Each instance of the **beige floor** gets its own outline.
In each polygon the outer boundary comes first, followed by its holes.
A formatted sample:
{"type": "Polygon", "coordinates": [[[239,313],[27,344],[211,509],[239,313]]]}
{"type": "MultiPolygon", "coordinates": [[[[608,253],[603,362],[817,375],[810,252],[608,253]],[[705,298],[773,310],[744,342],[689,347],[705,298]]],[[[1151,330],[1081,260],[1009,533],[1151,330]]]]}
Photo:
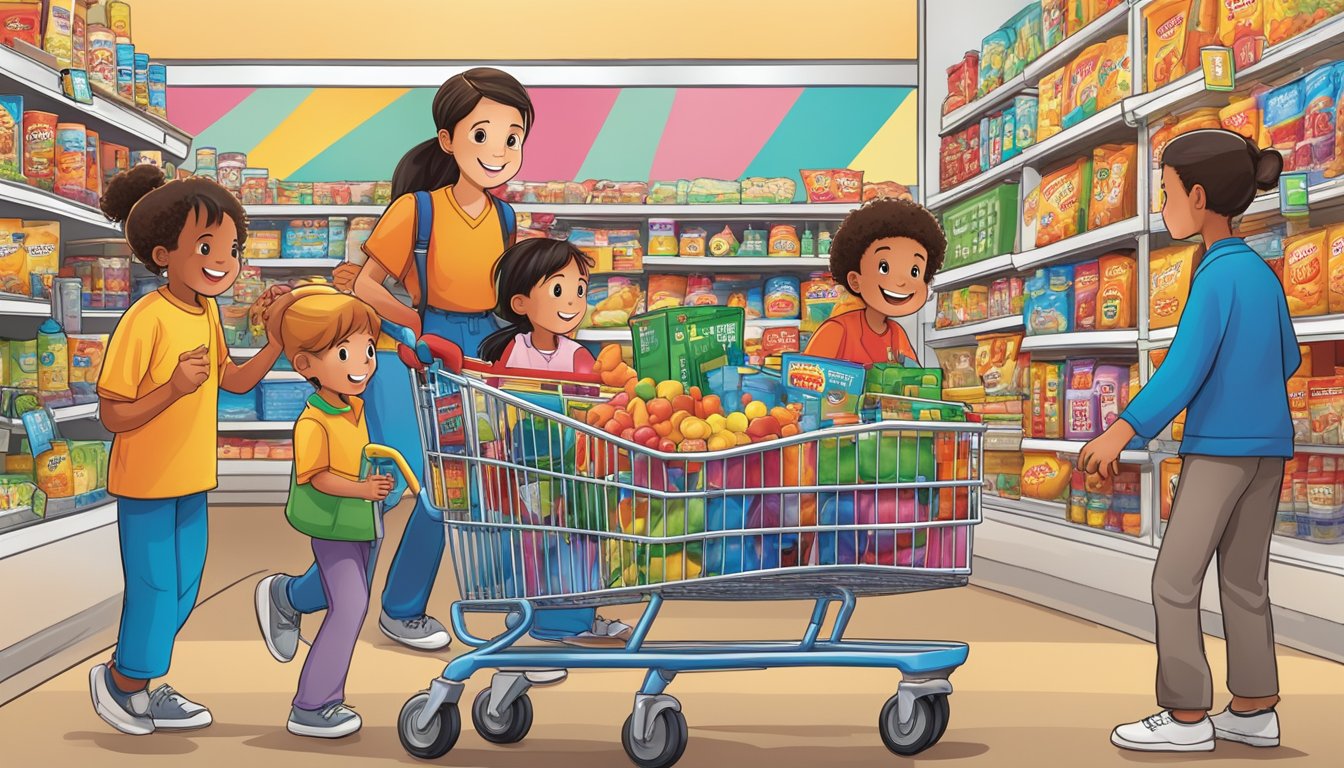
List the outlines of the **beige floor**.
{"type": "MultiPolygon", "coordinates": [[[[1152,646],[1119,633],[985,590],[969,588],[867,601],[857,610],[852,636],[966,640],[973,646],[969,663],[953,676],[952,719],[943,740],[914,762],[953,766],[1091,766],[1216,761],[1227,766],[1279,760],[1302,766],[1338,765],[1337,737],[1344,712],[1344,666],[1283,649],[1280,655],[1286,746],[1272,751],[1226,745],[1200,757],[1125,754],[1108,745],[1107,732],[1117,722],[1152,713],[1152,646]]],[[[251,602],[252,587],[262,572],[303,566],[306,542],[287,528],[278,509],[217,508],[212,514],[212,545],[202,604],[179,638],[170,682],[213,709],[216,725],[193,734],[129,737],[114,733],[93,714],[88,699],[86,661],[0,709],[0,764],[12,768],[48,766],[141,766],[186,757],[192,766],[339,766],[363,762],[416,763],[400,748],[393,723],[401,704],[442,669],[444,657],[402,650],[380,635],[371,616],[354,661],[347,694],[367,723],[359,735],[333,743],[293,737],[283,727],[300,664],[275,664],[258,638],[251,602]]],[[[877,713],[898,680],[884,673],[817,669],[682,676],[669,690],[680,699],[690,725],[690,742],[681,766],[768,765],[772,768],[885,765],[900,761],[884,749],[875,729],[877,713]]],[[[536,724],[525,742],[507,749],[486,744],[468,726],[454,751],[440,761],[444,765],[500,768],[625,766],[618,733],[640,680],[639,672],[580,673],[559,688],[533,691],[536,724]]],[[[805,605],[777,604],[683,604],[667,607],[656,638],[788,638],[802,629],[805,605]]],[[[445,577],[430,610],[444,618],[454,594],[445,577]]],[[[1208,640],[1215,675],[1221,676],[1225,652],[1220,641],[1208,640]]],[[[468,697],[488,682],[483,678],[469,684],[468,697]]]]}

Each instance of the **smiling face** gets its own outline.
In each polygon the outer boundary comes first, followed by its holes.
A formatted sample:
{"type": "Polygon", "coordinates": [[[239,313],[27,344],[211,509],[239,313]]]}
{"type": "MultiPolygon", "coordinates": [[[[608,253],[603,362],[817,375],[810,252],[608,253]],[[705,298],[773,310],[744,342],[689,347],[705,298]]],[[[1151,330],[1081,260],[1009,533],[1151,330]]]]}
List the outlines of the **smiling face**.
{"type": "Polygon", "coordinates": [[[581,271],[577,263],[571,260],[562,270],[548,277],[536,286],[527,294],[518,294],[512,297],[510,307],[513,311],[528,318],[534,327],[559,335],[567,335],[578,327],[587,308],[586,297],[588,286],[588,279],[581,271]]]}
{"type": "Polygon", "coordinates": [[[487,99],[482,99],[472,111],[456,125],[452,131],[441,130],[438,135],[442,150],[453,155],[465,180],[482,189],[496,188],[510,181],[520,170],[523,158],[522,150],[526,132],[523,116],[518,109],[487,99]]]}
{"type": "Polygon", "coordinates": [[[928,300],[929,286],[925,279],[928,258],[926,249],[919,241],[905,237],[891,237],[874,240],[862,254],[858,271],[850,271],[846,277],[846,282],[852,292],[861,297],[868,307],[888,317],[900,317],[916,314],[928,300]]]}
{"type": "Polygon", "coordinates": [[[209,226],[204,211],[198,210],[188,216],[175,248],[171,251],[162,246],[155,247],[152,254],[155,263],[166,269],[169,282],[177,283],[203,296],[216,297],[228,290],[237,278],[241,267],[237,225],[227,213],[213,226],[209,226]]]}
{"type": "Polygon", "coordinates": [[[316,379],[323,388],[344,396],[357,396],[363,393],[376,369],[375,338],[365,331],[356,331],[333,347],[320,353],[303,352],[294,357],[294,370],[308,379],[316,379]]]}
{"type": "Polygon", "coordinates": [[[1173,239],[1187,239],[1200,232],[1207,212],[1205,207],[1206,201],[1204,190],[1201,185],[1196,185],[1188,193],[1175,168],[1163,165],[1161,191],[1163,203],[1162,208],[1162,216],[1167,229],[1173,239]]]}

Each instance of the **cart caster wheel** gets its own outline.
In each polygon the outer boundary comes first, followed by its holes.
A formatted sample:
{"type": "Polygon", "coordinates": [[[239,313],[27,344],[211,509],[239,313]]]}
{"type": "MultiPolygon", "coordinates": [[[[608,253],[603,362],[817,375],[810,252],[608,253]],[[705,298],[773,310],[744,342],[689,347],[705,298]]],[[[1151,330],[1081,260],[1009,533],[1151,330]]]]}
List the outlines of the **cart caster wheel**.
{"type": "Polygon", "coordinates": [[[533,709],[529,697],[525,694],[519,696],[497,719],[488,713],[490,701],[490,689],[486,688],[480,691],[473,701],[472,710],[472,721],[476,731],[484,740],[497,744],[512,744],[524,740],[533,723],[533,709]]]}
{"type": "Polygon", "coordinates": [[[675,764],[682,757],[688,741],[688,730],[684,715],[677,709],[665,709],[660,712],[654,720],[647,740],[642,742],[636,741],[633,735],[633,715],[627,717],[622,730],[622,742],[627,754],[634,763],[641,768],[667,768],[675,764]]]}
{"type": "Polygon", "coordinates": [[[457,703],[444,703],[430,720],[428,727],[422,730],[415,725],[429,699],[428,692],[421,692],[409,699],[403,707],[398,718],[398,734],[403,748],[414,757],[427,760],[437,759],[451,750],[455,745],[461,733],[461,720],[457,703]]]}
{"type": "Polygon", "coordinates": [[[893,753],[902,756],[911,756],[926,750],[938,741],[946,729],[949,713],[949,708],[946,695],[938,694],[915,699],[910,722],[903,728],[898,718],[897,696],[892,696],[883,707],[879,719],[879,731],[885,745],[893,753]]]}

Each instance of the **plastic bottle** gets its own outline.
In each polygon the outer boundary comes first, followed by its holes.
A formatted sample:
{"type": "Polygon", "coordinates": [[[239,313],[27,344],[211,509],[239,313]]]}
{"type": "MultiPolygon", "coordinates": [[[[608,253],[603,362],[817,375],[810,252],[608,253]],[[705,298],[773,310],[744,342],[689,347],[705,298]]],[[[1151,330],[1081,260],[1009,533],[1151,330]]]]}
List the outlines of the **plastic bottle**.
{"type": "Polygon", "coordinates": [[[831,235],[829,231],[825,230],[821,230],[819,234],[817,245],[817,256],[829,256],[831,244],[831,235]]]}
{"type": "Polygon", "coordinates": [[[39,328],[37,339],[38,375],[38,393],[45,405],[56,407],[73,404],[73,400],[69,387],[68,339],[62,328],[54,319],[48,318],[39,328]]]}
{"type": "Polygon", "coordinates": [[[804,231],[801,239],[800,252],[800,257],[813,257],[816,255],[815,246],[815,238],[813,233],[809,228],[804,231]]]}

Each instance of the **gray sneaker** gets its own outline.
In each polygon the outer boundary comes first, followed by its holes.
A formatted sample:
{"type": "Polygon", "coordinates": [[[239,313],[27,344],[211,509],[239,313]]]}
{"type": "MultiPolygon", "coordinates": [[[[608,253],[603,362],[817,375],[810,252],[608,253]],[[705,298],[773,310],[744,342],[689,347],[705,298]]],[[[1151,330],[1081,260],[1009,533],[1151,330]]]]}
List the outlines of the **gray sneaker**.
{"type": "Polygon", "coordinates": [[[155,729],[174,730],[186,730],[205,727],[213,722],[211,712],[203,706],[191,701],[165,683],[149,693],[149,713],[155,729]]]}
{"type": "Polygon", "coordinates": [[[393,619],[384,611],[380,613],[379,627],[383,634],[397,642],[417,650],[443,650],[451,644],[451,637],[443,624],[434,618],[427,615],[409,619],[393,619]]]}
{"type": "Polygon", "coordinates": [[[98,664],[90,670],[90,689],[93,706],[100,718],[120,732],[131,735],[146,735],[155,732],[155,723],[150,714],[150,694],[144,690],[128,694],[120,691],[112,680],[110,670],[106,664],[98,664]]]}
{"type": "Polygon", "coordinates": [[[300,640],[300,624],[302,616],[289,602],[285,587],[291,577],[283,574],[275,574],[260,580],[255,591],[255,604],[258,623],[267,649],[276,660],[284,663],[294,660],[300,640]]]}
{"type": "Polygon", "coordinates": [[[335,702],[320,710],[306,710],[292,706],[286,729],[292,734],[309,737],[335,739],[350,735],[360,730],[362,723],[360,716],[342,702],[335,702]]]}

